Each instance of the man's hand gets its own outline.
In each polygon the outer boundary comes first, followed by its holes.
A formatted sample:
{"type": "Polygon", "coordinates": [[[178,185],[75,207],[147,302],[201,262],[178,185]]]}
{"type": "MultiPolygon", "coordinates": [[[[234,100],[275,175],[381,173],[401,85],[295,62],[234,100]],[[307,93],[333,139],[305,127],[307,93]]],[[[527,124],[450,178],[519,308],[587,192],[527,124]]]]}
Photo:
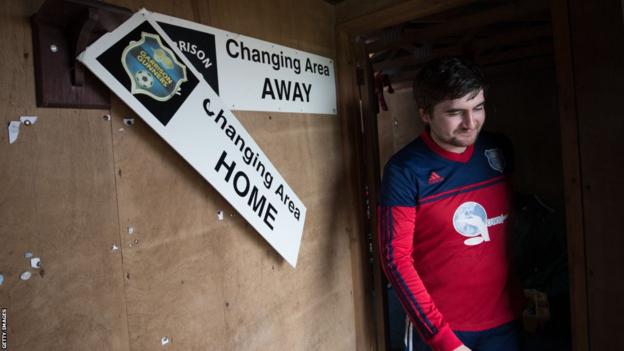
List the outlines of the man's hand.
{"type": "Polygon", "coordinates": [[[464,345],[462,345],[452,351],[471,351],[471,349],[470,349],[466,346],[464,345]]]}

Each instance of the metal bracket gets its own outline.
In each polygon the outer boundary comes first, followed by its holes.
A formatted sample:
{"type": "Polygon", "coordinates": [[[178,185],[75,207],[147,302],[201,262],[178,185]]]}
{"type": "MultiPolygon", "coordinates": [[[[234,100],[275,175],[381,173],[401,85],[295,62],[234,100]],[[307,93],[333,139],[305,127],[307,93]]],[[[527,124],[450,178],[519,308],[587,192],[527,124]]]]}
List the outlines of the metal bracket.
{"type": "Polygon", "coordinates": [[[91,108],[102,109],[110,109],[110,91],[80,63],[75,58],[91,43],[104,34],[114,29],[133,14],[129,9],[108,4],[95,0],[46,0],[37,13],[32,16],[31,20],[36,87],[37,107],[91,108]]]}

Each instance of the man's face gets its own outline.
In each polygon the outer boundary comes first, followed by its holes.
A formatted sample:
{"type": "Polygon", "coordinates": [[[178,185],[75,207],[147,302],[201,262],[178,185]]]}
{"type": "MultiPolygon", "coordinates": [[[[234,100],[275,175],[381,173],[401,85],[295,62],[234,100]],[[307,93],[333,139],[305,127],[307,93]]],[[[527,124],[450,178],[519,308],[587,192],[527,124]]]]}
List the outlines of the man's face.
{"type": "Polygon", "coordinates": [[[431,136],[434,141],[443,148],[448,151],[459,153],[463,152],[468,146],[474,143],[485,120],[484,95],[483,90],[479,90],[477,93],[471,92],[460,98],[451,100],[445,100],[435,105],[431,114],[425,113],[421,110],[421,117],[424,122],[430,126],[431,136]]]}

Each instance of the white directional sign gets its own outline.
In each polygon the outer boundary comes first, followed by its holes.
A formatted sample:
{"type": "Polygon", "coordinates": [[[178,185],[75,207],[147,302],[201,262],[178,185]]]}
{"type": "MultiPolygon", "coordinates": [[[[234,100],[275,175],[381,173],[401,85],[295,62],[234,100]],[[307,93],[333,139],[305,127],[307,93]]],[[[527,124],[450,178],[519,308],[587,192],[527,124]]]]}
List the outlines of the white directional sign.
{"type": "Polygon", "coordinates": [[[237,105],[236,96],[231,96],[227,103],[219,97],[203,77],[164,32],[150,12],[141,10],[112,32],[103,36],[90,46],[80,55],[79,60],[107,85],[115,94],[129,106],[232,204],[238,211],[292,266],[296,265],[306,214],[306,208],[242,125],[231,112],[232,105],[237,105]]]}
{"type": "Polygon", "coordinates": [[[334,65],[331,59],[268,42],[169,16],[153,13],[154,18],[183,53],[230,108],[236,110],[270,111],[325,114],[336,115],[336,91],[334,65]]]}

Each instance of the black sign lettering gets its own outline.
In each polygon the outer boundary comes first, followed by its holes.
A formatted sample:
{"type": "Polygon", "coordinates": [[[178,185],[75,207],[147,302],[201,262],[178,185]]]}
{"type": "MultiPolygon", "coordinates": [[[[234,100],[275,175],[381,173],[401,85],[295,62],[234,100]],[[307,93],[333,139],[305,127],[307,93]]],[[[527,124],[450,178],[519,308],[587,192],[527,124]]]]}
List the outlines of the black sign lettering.
{"type": "Polygon", "coordinates": [[[215,38],[213,34],[208,33],[177,26],[163,22],[157,22],[172,40],[177,43],[178,48],[182,51],[192,64],[202,75],[206,81],[217,94],[219,94],[219,88],[217,68],[217,62],[215,38]]]}
{"type": "MultiPolygon", "coordinates": [[[[232,161],[230,163],[226,162],[227,152],[223,151],[214,169],[218,174],[223,168],[225,171],[224,180],[229,183],[232,179],[232,185],[235,192],[239,197],[243,198],[248,197],[247,204],[270,229],[274,230],[274,224],[278,211],[263,194],[262,196],[258,187],[252,183],[247,174],[242,170],[236,170],[236,162],[232,161]]],[[[297,215],[294,216],[298,219],[297,215]]]]}
{"type": "Polygon", "coordinates": [[[264,81],[261,98],[266,99],[269,97],[274,100],[287,101],[293,101],[310,102],[310,95],[312,84],[307,84],[303,82],[297,82],[275,79],[271,80],[268,76],[264,81]]]}

